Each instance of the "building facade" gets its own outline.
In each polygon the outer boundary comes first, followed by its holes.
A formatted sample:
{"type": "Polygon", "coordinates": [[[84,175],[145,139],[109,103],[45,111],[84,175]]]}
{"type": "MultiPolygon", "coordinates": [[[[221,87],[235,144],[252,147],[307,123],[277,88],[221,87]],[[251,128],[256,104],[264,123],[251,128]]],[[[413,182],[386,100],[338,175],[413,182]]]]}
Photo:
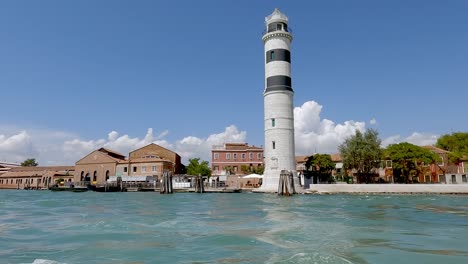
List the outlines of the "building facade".
{"type": "Polygon", "coordinates": [[[92,152],[76,162],[75,166],[76,174],[74,178],[75,182],[85,181],[94,184],[103,184],[112,176],[151,176],[160,177],[165,170],[169,170],[174,174],[178,173],[182,167],[180,156],[176,153],[153,143],[133,151],[129,153],[128,160],[124,155],[112,150],[105,148],[101,148],[92,152]]]}
{"type": "Polygon", "coordinates": [[[55,184],[57,180],[61,179],[62,181],[67,182],[72,182],[74,177],[74,166],[38,166],[36,167],[16,167],[12,168],[7,172],[0,175],[0,189],[43,189],[55,184]]]}
{"type": "Polygon", "coordinates": [[[211,156],[211,167],[213,176],[228,175],[244,175],[258,171],[259,168],[263,168],[263,147],[250,146],[246,143],[227,143],[221,146],[213,146],[211,156]]]}
{"type": "Polygon", "coordinates": [[[100,148],[90,153],[75,163],[75,172],[74,182],[89,182],[93,184],[101,184],[105,183],[110,176],[114,176],[116,172],[116,168],[118,164],[126,162],[125,156],[115,151],[105,148],[100,148]]]}

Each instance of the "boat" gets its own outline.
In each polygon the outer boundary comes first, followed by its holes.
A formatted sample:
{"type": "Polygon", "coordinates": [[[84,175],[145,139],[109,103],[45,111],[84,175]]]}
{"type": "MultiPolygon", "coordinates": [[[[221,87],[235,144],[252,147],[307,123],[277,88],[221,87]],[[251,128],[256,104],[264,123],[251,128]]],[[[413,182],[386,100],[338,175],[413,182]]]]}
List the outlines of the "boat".
{"type": "Polygon", "coordinates": [[[62,191],[79,192],[84,192],[88,191],[88,188],[84,186],[77,186],[73,185],[65,186],[55,185],[49,188],[52,191],[62,191]]]}
{"type": "Polygon", "coordinates": [[[105,184],[107,185],[98,185],[100,186],[94,185],[89,185],[88,188],[93,191],[98,192],[125,192],[128,190],[124,187],[123,187],[115,185],[105,184]]]}

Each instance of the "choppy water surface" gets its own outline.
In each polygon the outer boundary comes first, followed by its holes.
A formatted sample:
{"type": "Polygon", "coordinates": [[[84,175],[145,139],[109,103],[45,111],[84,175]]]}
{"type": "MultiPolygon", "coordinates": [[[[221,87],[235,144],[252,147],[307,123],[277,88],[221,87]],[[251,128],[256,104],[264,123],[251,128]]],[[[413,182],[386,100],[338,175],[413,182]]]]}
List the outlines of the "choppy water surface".
{"type": "Polygon", "coordinates": [[[468,196],[418,195],[413,196],[381,195],[343,195],[321,196],[316,195],[284,197],[268,194],[199,194],[179,193],[171,195],[161,195],[157,193],[68,193],[64,192],[0,190],[0,263],[269,263],[468,263],[468,196]]]}

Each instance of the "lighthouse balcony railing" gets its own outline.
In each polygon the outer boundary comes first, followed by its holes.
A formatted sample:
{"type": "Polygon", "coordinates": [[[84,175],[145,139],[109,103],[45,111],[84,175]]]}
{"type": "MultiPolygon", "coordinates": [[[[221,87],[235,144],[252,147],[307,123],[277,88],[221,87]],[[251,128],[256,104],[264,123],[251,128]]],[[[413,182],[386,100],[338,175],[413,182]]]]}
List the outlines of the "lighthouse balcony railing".
{"type": "Polygon", "coordinates": [[[263,30],[262,35],[262,36],[268,33],[279,32],[284,32],[291,33],[292,35],[293,31],[291,27],[288,27],[286,30],[282,29],[276,29],[270,30],[272,29],[268,30],[268,29],[263,30]]]}

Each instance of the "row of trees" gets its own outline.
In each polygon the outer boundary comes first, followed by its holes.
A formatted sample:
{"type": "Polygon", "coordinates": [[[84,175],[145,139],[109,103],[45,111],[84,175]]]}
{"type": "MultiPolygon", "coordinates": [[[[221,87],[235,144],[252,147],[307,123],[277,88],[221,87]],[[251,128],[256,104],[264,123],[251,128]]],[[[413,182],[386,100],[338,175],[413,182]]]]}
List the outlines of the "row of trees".
{"type": "MultiPolygon", "coordinates": [[[[358,131],[352,136],[346,139],[338,148],[343,160],[343,167],[345,171],[350,170],[354,170],[360,181],[368,183],[375,174],[375,169],[380,168],[380,161],[385,160],[392,160],[393,174],[395,182],[408,183],[412,182],[414,178],[421,173],[422,164],[428,164],[435,163],[440,161],[440,157],[436,154],[426,149],[406,142],[390,145],[384,149],[380,147],[381,141],[376,130],[370,129],[363,133],[358,131]]],[[[450,135],[444,135],[438,139],[436,146],[443,149],[451,152],[449,156],[451,162],[456,163],[460,162],[464,157],[468,156],[468,133],[457,132],[450,135]]]]}

